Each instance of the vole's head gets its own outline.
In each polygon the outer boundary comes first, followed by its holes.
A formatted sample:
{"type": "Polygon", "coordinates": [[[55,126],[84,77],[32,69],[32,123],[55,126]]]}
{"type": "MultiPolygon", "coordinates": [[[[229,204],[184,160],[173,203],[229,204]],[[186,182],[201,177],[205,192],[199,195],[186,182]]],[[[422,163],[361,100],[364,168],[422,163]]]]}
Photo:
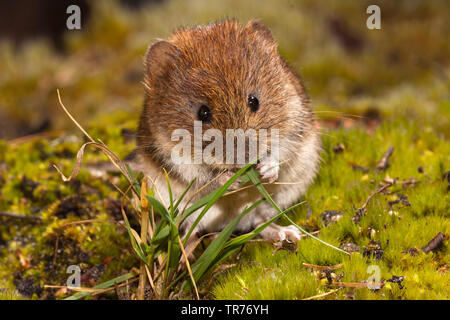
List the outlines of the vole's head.
{"type": "MultiPolygon", "coordinates": [[[[167,40],[159,40],[150,47],[145,57],[145,86],[147,95],[140,126],[138,144],[141,149],[167,164],[174,146],[180,143],[171,139],[175,130],[183,129],[193,135],[195,122],[201,120],[203,133],[209,129],[217,129],[225,138],[227,129],[258,130],[267,128],[269,135],[267,146],[270,151],[270,132],[274,129],[279,130],[280,151],[281,157],[290,150],[295,150],[294,143],[300,143],[303,136],[313,129],[313,120],[303,88],[298,79],[278,54],[277,45],[269,30],[258,22],[250,22],[246,25],[241,25],[235,21],[226,21],[206,26],[178,30],[167,40]]],[[[227,165],[209,164],[216,168],[223,168],[227,165]]],[[[207,144],[203,143],[199,148],[205,148],[207,144]]]]}

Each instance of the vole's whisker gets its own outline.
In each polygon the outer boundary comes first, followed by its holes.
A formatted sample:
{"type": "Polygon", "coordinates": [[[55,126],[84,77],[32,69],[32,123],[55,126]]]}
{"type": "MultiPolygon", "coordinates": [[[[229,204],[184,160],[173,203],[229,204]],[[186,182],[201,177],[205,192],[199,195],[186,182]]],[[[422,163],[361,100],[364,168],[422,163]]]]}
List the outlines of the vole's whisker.
{"type": "Polygon", "coordinates": [[[337,138],[335,135],[329,134],[322,131],[319,131],[318,134],[322,136],[326,136],[332,138],[337,138]]]}
{"type": "Polygon", "coordinates": [[[329,111],[325,110],[322,110],[318,111],[314,111],[315,114],[322,113],[333,113],[341,115],[344,117],[353,118],[358,118],[363,119],[367,117],[355,114],[351,114],[338,111],[334,111],[330,110],[329,111]]]}

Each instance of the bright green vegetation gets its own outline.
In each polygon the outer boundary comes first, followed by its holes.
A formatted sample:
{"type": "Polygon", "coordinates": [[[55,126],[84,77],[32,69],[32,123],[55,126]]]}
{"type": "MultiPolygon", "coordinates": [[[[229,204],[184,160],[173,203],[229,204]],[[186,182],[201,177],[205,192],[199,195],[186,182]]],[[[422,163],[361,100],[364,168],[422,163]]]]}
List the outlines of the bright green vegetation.
{"type": "MultiPolygon", "coordinates": [[[[367,2],[359,1],[278,1],[275,9],[272,1],[189,1],[176,0],[132,13],[108,2],[95,1],[94,18],[84,33],[68,33],[66,40],[68,51],[60,55],[43,42],[32,43],[15,53],[9,43],[0,43],[0,116],[10,118],[10,125],[25,124],[36,127],[51,114],[52,129],[73,130],[48,138],[29,139],[25,142],[0,141],[0,212],[40,216],[42,221],[0,216],[0,288],[19,289],[26,298],[63,298],[71,294],[55,289],[42,289],[44,285],[66,285],[66,268],[73,263],[81,266],[83,276],[81,286],[91,287],[140,267],[125,228],[111,221],[121,220],[120,194],[111,183],[126,189],[127,181],[118,174],[94,176],[85,169],[71,182],[65,184],[51,164],[57,164],[67,175],[72,169],[78,149],[85,141],[57,104],[56,88],[60,88],[65,104],[93,137],[100,138],[112,150],[123,158],[133,149],[135,143],[122,133],[122,129],[135,130],[143,97],[142,78],[142,57],[147,46],[157,37],[164,38],[176,27],[208,22],[228,16],[244,22],[255,16],[270,27],[280,46],[280,51],[304,79],[322,126],[323,138],[322,164],[318,177],[305,196],[306,203],[289,216],[297,223],[311,232],[320,230],[319,238],[338,247],[346,242],[359,246],[359,251],[348,256],[306,237],[299,243],[296,253],[282,250],[272,255],[274,248],[270,243],[253,242],[246,244],[237,261],[233,256],[222,264],[223,271],[215,279],[204,297],[222,299],[301,299],[333,290],[321,274],[302,264],[328,266],[343,263],[343,267],[333,271],[341,282],[360,282],[368,279],[367,266],[379,265],[382,280],[403,275],[402,290],[397,283],[387,282],[381,290],[373,291],[366,288],[343,288],[325,299],[448,299],[450,291],[448,239],[450,232],[450,207],[449,182],[442,176],[450,170],[450,146],[449,47],[444,35],[450,19],[445,1],[403,1],[393,4],[382,2],[382,31],[369,31],[365,26],[367,2]],[[351,218],[386,177],[403,181],[413,178],[420,182],[410,185],[395,184],[387,190],[389,194],[375,194],[369,203],[365,215],[355,224],[351,218]],[[441,231],[446,237],[442,246],[433,252],[410,254],[408,249],[425,247],[441,231]],[[376,171],[374,167],[391,145],[395,148],[388,169],[376,171]],[[379,260],[363,254],[372,240],[378,242],[383,252],[379,260]],[[328,226],[321,217],[322,212],[331,210],[341,211],[342,218],[328,226]],[[88,219],[100,219],[80,224],[65,224],[88,219]],[[340,144],[345,147],[341,153],[332,149],[340,144]]],[[[97,150],[87,149],[84,165],[108,160],[97,150]]],[[[139,231],[138,221],[130,219],[131,226],[139,231]]],[[[113,290],[102,296],[117,298],[113,290]]]]}
{"type": "MultiPolygon", "coordinates": [[[[242,297],[249,299],[299,299],[329,291],[302,263],[330,266],[343,263],[344,267],[333,272],[343,275],[341,282],[358,282],[369,279],[366,269],[370,264],[379,265],[381,272],[381,278],[386,280],[394,276],[406,276],[402,284],[405,288],[400,290],[396,284],[391,283],[386,287],[376,292],[366,289],[353,289],[354,296],[358,299],[447,299],[450,291],[450,279],[446,269],[450,261],[447,246],[435,253],[426,254],[421,252],[414,256],[406,252],[411,248],[422,248],[440,232],[448,235],[450,228],[449,214],[450,210],[450,197],[448,193],[448,181],[443,179],[444,170],[449,163],[450,143],[438,138],[431,127],[419,128],[413,123],[405,121],[385,122],[372,136],[359,129],[330,131],[331,136],[324,136],[323,164],[317,181],[309,190],[306,196],[307,206],[302,206],[296,215],[296,221],[311,231],[320,229],[320,238],[332,244],[355,243],[361,248],[360,252],[347,257],[310,239],[301,240],[297,253],[279,251],[272,255],[274,248],[269,245],[248,245],[239,260],[253,263],[241,264],[219,280],[219,284],[214,289],[214,297],[222,299],[235,299],[242,297]],[[352,220],[357,208],[361,207],[371,192],[378,188],[378,183],[387,177],[406,180],[412,177],[421,181],[413,186],[406,187],[395,185],[390,188],[392,195],[377,194],[370,201],[366,215],[356,225],[352,220]],[[389,146],[394,146],[395,150],[390,160],[391,166],[384,172],[371,171],[367,173],[352,169],[352,163],[372,169],[389,146]],[[380,260],[363,256],[364,248],[369,246],[370,240],[379,241],[384,254],[380,260]],[[339,221],[326,227],[320,214],[327,210],[338,210],[344,214],[339,221]],[[407,196],[410,206],[400,203],[389,206],[388,202],[396,200],[399,194],[407,196]],[[346,146],[342,153],[335,153],[332,148],[340,142],[346,146]],[[424,173],[417,172],[420,165],[424,173]],[[308,219],[308,208],[312,213],[308,219]]],[[[352,290],[342,289],[336,294],[340,298],[352,290]]]]}
{"type": "MultiPolygon", "coordinates": [[[[0,161],[3,165],[0,178],[2,183],[0,202],[1,211],[38,216],[42,217],[42,221],[1,217],[0,234],[0,287],[14,288],[13,284],[19,285],[23,280],[34,279],[35,284],[25,286],[24,293],[30,296],[41,291],[40,287],[46,284],[64,285],[68,275],[65,271],[69,265],[80,265],[82,272],[93,273],[87,276],[84,285],[89,286],[97,282],[98,278],[107,280],[136,264],[136,258],[131,255],[126,229],[115,225],[111,220],[119,221],[122,216],[120,209],[120,194],[114,189],[112,182],[120,185],[124,189],[127,185],[117,176],[110,176],[103,179],[93,179],[88,172],[82,171],[76,180],[68,183],[63,183],[51,164],[56,163],[68,171],[73,167],[75,155],[82,140],[71,135],[51,141],[40,139],[16,146],[1,143],[0,161]],[[70,223],[88,219],[103,220],[72,225],[70,223]]],[[[86,161],[105,158],[97,152],[86,154],[86,161]]],[[[118,140],[113,133],[104,142],[118,140]]],[[[47,297],[50,290],[46,290],[40,298],[47,297]]],[[[117,133],[120,138],[120,128],[117,133]]]]}
{"type": "MultiPolygon", "coordinates": [[[[320,239],[337,246],[350,242],[360,246],[360,251],[348,257],[311,239],[304,239],[299,243],[297,253],[280,250],[273,255],[274,248],[269,243],[251,243],[246,245],[236,266],[217,278],[212,287],[212,297],[223,299],[299,299],[329,291],[323,280],[301,264],[332,265],[343,263],[344,267],[335,271],[343,282],[359,282],[368,279],[367,267],[372,264],[380,266],[382,281],[395,276],[405,276],[402,289],[392,282],[377,292],[364,288],[339,290],[337,294],[340,298],[351,291],[357,299],[405,298],[410,299],[447,299],[449,294],[448,249],[445,245],[435,252],[410,254],[407,249],[424,247],[439,231],[447,235],[450,231],[448,181],[443,179],[450,153],[450,144],[444,140],[430,127],[420,129],[413,123],[406,121],[384,122],[371,136],[360,128],[325,132],[323,139],[322,168],[316,181],[305,197],[306,203],[292,217],[300,225],[311,231],[320,230],[320,239]],[[392,194],[376,194],[368,204],[368,211],[356,225],[351,219],[380,181],[387,177],[398,178],[400,182],[413,177],[421,182],[408,186],[395,185],[389,188],[392,194]],[[352,164],[372,169],[390,145],[396,148],[390,159],[391,166],[383,172],[371,171],[367,173],[352,169],[352,164]],[[380,260],[362,256],[371,239],[379,242],[383,253],[380,260]],[[344,215],[336,223],[326,226],[320,215],[327,210],[340,210],[344,215]],[[388,202],[398,200],[399,194],[406,196],[411,206],[400,203],[389,206],[388,202]],[[346,148],[338,154],[332,148],[341,142],[346,148]],[[417,172],[420,165],[424,173],[417,172]]],[[[2,190],[2,206],[13,212],[30,214],[35,206],[42,206],[43,223],[37,224],[7,219],[2,224],[2,240],[8,243],[2,252],[1,276],[11,284],[15,272],[33,277],[42,285],[58,283],[67,278],[65,268],[71,264],[78,264],[85,253],[89,255],[81,265],[83,270],[100,266],[105,258],[112,257],[100,279],[105,281],[120,274],[120,270],[138,266],[124,229],[105,222],[61,227],[64,223],[86,219],[121,219],[117,206],[114,215],[109,206],[120,195],[109,186],[108,180],[120,178],[93,179],[83,170],[76,182],[65,185],[54,170],[49,168],[49,163],[58,161],[65,168],[72,168],[73,158],[63,160],[60,156],[61,145],[51,148],[47,140],[37,140],[17,147],[5,146],[3,156],[9,168],[9,173],[1,173],[6,182],[2,190]],[[75,192],[86,200],[77,199],[77,205],[67,204],[67,212],[58,210],[59,199],[73,196],[75,192]],[[24,201],[24,176],[33,178],[39,184],[24,201]],[[60,236],[60,248],[55,267],[53,264],[56,236],[60,236]],[[18,253],[29,258],[31,267],[26,271],[18,253]],[[45,160],[40,159],[44,153],[53,153],[45,160]]],[[[74,152],[76,143],[70,142],[64,147],[74,152]]],[[[96,159],[95,153],[87,153],[87,158],[96,159]]],[[[233,258],[225,264],[236,263],[233,258]]]]}

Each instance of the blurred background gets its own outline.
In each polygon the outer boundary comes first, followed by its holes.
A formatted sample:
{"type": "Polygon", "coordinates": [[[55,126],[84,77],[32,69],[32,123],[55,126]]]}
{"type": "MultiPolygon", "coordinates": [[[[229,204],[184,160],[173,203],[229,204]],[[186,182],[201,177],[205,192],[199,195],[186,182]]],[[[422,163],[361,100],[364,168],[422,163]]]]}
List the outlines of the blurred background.
{"type": "Polygon", "coordinates": [[[351,126],[362,122],[370,126],[384,119],[403,117],[431,125],[441,134],[448,138],[450,134],[450,44],[449,38],[450,4],[445,0],[416,1],[412,0],[397,1],[265,0],[147,0],[47,1],[17,0],[0,2],[0,139],[10,140],[34,134],[75,130],[73,125],[58,106],[56,88],[60,89],[65,103],[82,125],[98,124],[123,126],[126,118],[130,131],[135,129],[143,100],[143,56],[148,46],[158,38],[165,38],[177,27],[208,23],[228,17],[236,18],[244,23],[251,19],[258,19],[270,28],[279,44],[279,52],[300,74],[306,85],[313,105],[324,125],[334,127],[351,126]],[[374,3],[381,8],[381,30],[368,30],[366,8],[374,3]],[[81,10],[81,30],[67,30],[67,6],[77,4],[81,10]]]}

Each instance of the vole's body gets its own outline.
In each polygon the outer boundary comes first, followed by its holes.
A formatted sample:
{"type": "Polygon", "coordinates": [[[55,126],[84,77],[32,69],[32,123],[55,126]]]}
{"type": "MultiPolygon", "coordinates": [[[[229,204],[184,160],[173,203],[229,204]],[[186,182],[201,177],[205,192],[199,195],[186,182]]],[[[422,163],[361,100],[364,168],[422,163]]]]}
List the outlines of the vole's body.
{"type": "MultiPolygon", "coordinates": [[[[229,171],[198,193],[194,200],[202,197],[220,186],[231,173],[241,166],[220,164],[175,164],[171,158],[172,147],[179,142],[171,142],[172,131],[181,128],[193,133],[194,121],[198,121],[199,108],[206,106],[211,116],[208,121],[203,121],[203,131],[214,128],[225,134],[225,129],[279,129],[279,167],[273,159],[262,159],[258,167],[263,179],[289,184],[270,184],[264,185],[275,201],[282,209],[294,204],[306,190],[314,177],[318,166],[319,138],[315,128],[314,119],[303,87],[299,79],[278,54],[276,44],[269,30],[258,22],[251,22],[244,26],[234,21],[226,21],[206,26],[178,30],[167,40],[159,40],[149,48],[146,58],[145,82],[146,97],[140,123],[135,163],[137,167],[153,180],[165,204],[170,203],[163,168],[168,172],[175,199],[183,192],[191,180],[197,178],[191,190],[191,194],[213,179],[224,169],[229,171]],[[256,111],[248,107],[249,95],[257,97],[258,107],[256,111]]],[[[219,231],[246,208],[262,197],[255,188],[249,188],[220,198],[201,220],[197,231],[204,232],[219,231]]],[[[276,212],[269,204],[263,203],[243,219],[238,226],[239,231],[248,231],[274,216],[276,212]]],[[[273,224],[262,232],[262,237],[282,240],[287,236],[299,240],[299,231],[292,227],[281,227],[273,224]]],[[[185,223],[184,228],[192,224],[197,215],[193,214],[185,223]]],[[[184,199],[190,199],[189,193],[184,199]]]]}

